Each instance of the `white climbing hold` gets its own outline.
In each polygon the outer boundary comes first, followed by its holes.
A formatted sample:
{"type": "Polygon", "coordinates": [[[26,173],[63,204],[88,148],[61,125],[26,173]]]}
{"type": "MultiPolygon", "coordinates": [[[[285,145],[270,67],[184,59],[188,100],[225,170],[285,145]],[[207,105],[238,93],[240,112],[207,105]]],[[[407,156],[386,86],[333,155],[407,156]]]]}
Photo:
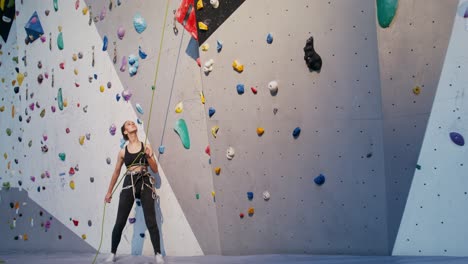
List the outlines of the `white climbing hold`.
{"type": "Polygon", "coordinates": [[[212,8],[216,8],[215,9],[219,7],[219,1],[217,0],[210,0],[210,4],[214,7],[212,8]]]}
{"type": "Polygon", "coordinates": [[[278,85],[277,81],[271,81],[270,83],[269,81],[268,87],[271,93],[273,94],[277,93],[278,89],[278,85]]]}
{"type": "Polygon", "coordinates": [[[213,69],[214,60],[213,59],[209,59],[211,60],[206,61],[203,68],[204,73],[206,74],[210,73],[213,69]]]}
{"type": "Polygon", "coordinates": [[[232,160],[235,154],[235,152],[234,148],[230,147],[227,149],[226,156],[228,160],[232,160]]]}
{"type": "Polygon", "coordinates": [[[263,198],[266,202],[267,201],[270,199],[270,193],[268,191],[264,191],[263,194],[263,198]]]}

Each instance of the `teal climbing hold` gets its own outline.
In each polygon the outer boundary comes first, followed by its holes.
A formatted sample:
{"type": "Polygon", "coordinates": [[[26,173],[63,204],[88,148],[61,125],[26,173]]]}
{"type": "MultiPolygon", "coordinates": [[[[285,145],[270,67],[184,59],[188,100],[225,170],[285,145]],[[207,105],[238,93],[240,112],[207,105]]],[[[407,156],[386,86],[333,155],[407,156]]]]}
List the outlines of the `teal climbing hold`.
{"type": "Polygon", "coordinates": [[[66,157],[66,154],[62,152],[63,153],[59,153],[59,158],[63,161],[65,161],[66,157]]]}
{"type": "Polygon", "coordinates": [[[58,103],[58,106],[60,110],[63,110],[64,105],[63,102],[62,92],[62,88],[59,88],[58,91],[57,99],[58,103]]]}
{"type": "Polygon", "coordinates": [[[398,5],[398,0],[377,0],[377,13],[379,25],[383,28],[388,28],[391,23],[396,13],[398,5]]]}
{"type": "Polygon", "coordinates": [[[59,50],[63,50],[64,46],[63,36],[62,32],[59,32],[57,39],[57,45],[59,49],[59,50]]]}
{"type": "Polygon", "coordinates": [[[187,149],[191,148],[190,147],[190,140],[188,131],[186,123],[184,119],[179,119],[178,121],[177,119],[174,129],[175,131],[179,136],[182,142],[183,146],[187,149]]]}
{"type": "Polygon", "coordinates": [[[55,12],[56,11],[58,11],[58,0],[53,0],[53,4],[55,12]]]}

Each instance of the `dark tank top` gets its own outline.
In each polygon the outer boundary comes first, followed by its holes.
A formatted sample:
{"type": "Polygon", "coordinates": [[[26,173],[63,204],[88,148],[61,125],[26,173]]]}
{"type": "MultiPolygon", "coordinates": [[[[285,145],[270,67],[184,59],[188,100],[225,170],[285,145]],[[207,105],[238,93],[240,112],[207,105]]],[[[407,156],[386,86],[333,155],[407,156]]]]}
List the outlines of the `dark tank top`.
{"type": "Polygon", "coordinates": [[[136,153],[130,153],[126,145],[125,149],[124,162],[127,168],[131,165],[134,166],[147,166],[149,165],[148,161],[144,152],[144,146],[142,141],[140,151],[136,153]],[[140,155],[138,154],[141,153],[140,155]]]}

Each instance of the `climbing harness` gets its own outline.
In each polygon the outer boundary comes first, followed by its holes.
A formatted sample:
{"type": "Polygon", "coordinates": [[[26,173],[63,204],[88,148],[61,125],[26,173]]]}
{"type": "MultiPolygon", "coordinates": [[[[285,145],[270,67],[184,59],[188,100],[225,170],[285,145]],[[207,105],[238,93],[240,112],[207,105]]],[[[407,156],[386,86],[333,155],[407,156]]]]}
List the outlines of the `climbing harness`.
{"type": "MultiPolygon", "coordinates": [[[[145,138],[144,145],[146,146],[150,124],[152,112],[156,84],[158,77],[159,68],[162,49],[165,32],[165,27],[167,19],[168,14],[169,6],[171,0],[167,0],[165,14],[164,19],[159,48],[158,55],[155,72],[154,80],[152,88],[152,94],[150,107],[145,138]]],[[[95,256],[92,263],[95,263],[100,251],[102,245],[104,225],[106,202],[104,202],[103,217],[102,217],[100,242],[95,256]]],[[[158,197],[155,191],[154,184],[154,177],[151,176],[150,181],[152,185],[153,195],[153,199],[159,198],[158,197]]],[[[115,186],[111,194],[111,198],[120,183],[125,177],[121,177],[121,178],[115,186]]],[[[140,152],[134,160],[130,166],[135,163],[135,162],[143,152],[140,152]]],[[[126,175],[128,172],[128,168],[125,173],[126,175]]],[[[93,67],[94,65],[94,57],[93,59],[93,67]]],[[[94,51],[94,45],[93,48],[94,51]]]]}
{"type": "Polygon", "coordinates": [[[148,172],[144,170],[142,171],[128,171],[123,175],[126,177],[130,177],[131,181],[131,184],[122,187],[122,191],[128,189],[132,188],[133,194],[134,199],[136,199],[135,195],[135,191],[136,185],[139,180],[143,180],[142,181],[141,191],[143,191],[145,186],[149,188],[152,192],[152,198],[156,201],[159,197],[156,192],[156,188],[154,186],[155,182],[155,178],[148,172]],[[149,184],[144,181],[145,177],[148,177],[150,184],[149,184]],[[133,176],[139,176],[135,179],[134,180],[135,177],[133,176]]]}

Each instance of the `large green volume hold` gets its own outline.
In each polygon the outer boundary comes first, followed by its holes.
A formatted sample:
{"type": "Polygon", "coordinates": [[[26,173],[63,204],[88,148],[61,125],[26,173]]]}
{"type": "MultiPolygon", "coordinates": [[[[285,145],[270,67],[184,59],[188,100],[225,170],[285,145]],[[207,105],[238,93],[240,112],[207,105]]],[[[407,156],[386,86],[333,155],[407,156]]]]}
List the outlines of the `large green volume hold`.
{"type": "Polygon", "coordinates": [[[383,28],[388,28],[391,23],[396,13],[396,12],[398,5],[398,0],[376,0],[377,2],[377,15],[379,23],[379,25],[383,28]]]}
{"type": "Polygon", "coordinates": [[[181,140],[184,147],[184,148],[189,149],[190,149],[190,141],[189,134],[186,123],[184,119],[179,119],[178,121],[177,119],[174,129],[175,131],[179,136],[181,140]]]}

